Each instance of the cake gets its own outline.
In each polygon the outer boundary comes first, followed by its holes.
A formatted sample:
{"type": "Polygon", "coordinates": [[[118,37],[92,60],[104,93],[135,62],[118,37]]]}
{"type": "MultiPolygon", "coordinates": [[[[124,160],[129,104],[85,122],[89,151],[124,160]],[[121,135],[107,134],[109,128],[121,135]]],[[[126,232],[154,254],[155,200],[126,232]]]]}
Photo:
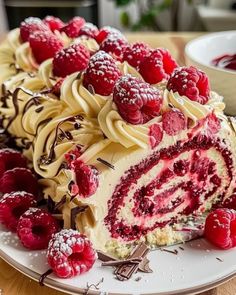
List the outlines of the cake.
{"type": "Polygon", "coordinates": [[[36,173],[50,212],[62,219],[64,228],[78,230],[89,238],[96,249],[126,258],[135,244],[144,242],[152,248],[182,242],[193,237],[195,232],[201,234],[206,214],[230,198],[235,189],[236,143],[234,118],[225,117],[223,97],[211,90],[207,75],[195,67],[180,67],[167,50],[162,48],[153,49],[141,42],[130,44],[120,32],[110,27],[98,28],[77,16],[65,25],[52,16],[45,19],[29,18],[22,22],[20,27],[10,32],[0,47],[0,86],[2,127],[15,141],[17,146],[32,165],[36,173]]]}

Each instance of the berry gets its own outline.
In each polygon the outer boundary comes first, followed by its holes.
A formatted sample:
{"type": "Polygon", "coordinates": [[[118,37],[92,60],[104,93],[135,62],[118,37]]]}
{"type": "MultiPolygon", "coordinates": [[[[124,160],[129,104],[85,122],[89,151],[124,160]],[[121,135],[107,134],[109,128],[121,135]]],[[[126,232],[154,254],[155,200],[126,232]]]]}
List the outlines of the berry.
{"type": "Polygon", "coordinates": [[[102,43],[100,47],[100,49],[110,54],[114,58],[119,61],[122,61],[123,57],[123,54],[128,45],[127,41],[119,36],[115,35],[109,35],[102,43]]]}
{"type": "Polygon", "coordinates": [[[19,152],[15,150],[9,148],[5,148],[0,150],[0,178],[1,178],[5,171],[10,170],[16,167],[22,167],[26,168],[27,166],[27,159],[19,152]]]}
{"type": "Polygon", "coordinates": [[[61,40],[55,36],[52,32],[43,32],[37,31],[30,35],[29,40],[30,46],[32,50],[34,56],[36,60],[39,64],[46,60],[47,59],[54,57],[54,56],[57,52],[63,48],[63,44],[61,40]]]}
{"type": "Polygon", "coordinates": [[[181,95],[187,96],[190,100],[196,101],[202,104],[206,104],[209,99],[210,93],[210,87],[208,78],[205,73],[198,69],[192,66],[188,67],[181,67],[176,69],[171,76],[167,84],[167,88],[168,90],[172,90],[173,92],[177,92],[181,95]]]}
{"type": "Polygon", "coordinates": [[[138,69],[140,64],[144,59],[150,52],[150,48],[145,44],[141,42],[138,42],[133,44],[132,45],[127,47],[124,52],[123,59],[125,61],[126,61],[132,66],[138,69]]]}
{"type": "Polygon", "coordinates": [[[17,229],[17,233],[20,240],[23,246],[31,250],[38,250],[47,248],[49,242],[53,234],[59,231],[59,227],[58,222],[53,216],[44,210],[37,208],[31,208],[25,212],[20,218],[18,222],[17,229]]]}
{"type": "Polygon", "coordinates": [[[213,244],[223,249],[228,249],[236,246],[236,211],[234,210],[227,209],[223,208],[219,208],[211,212],[207,217],[205,224],[205,229],[204,234],[207,240],[208,240],[213,244]]]}
{"type": "Polygon", "coordinates": [[[236,210],[236,193],[234,193],[224,201],[222,206],[225,208],[232,209],[236,210]]]}
{"type": "Polygon", "coordinates": [[[163,80],[167,80],[170,76],[175,68],[178,66],[175,60],[173,59],[168,50],[160,48],[151,51],[150,54],[145,57],[140,64],[140,73],[143,77],[145,81],[151,84],[155,84],[160,82],[163,80]]]}
{"type": "Polygon", "coordinates": [[[104,26],[104,27],[100,29],[98,34],[97,34],[96,38],[95,38],[98,43],[101,44],[107,37],[111,35],[120,36],[120,38],[124,38],[124,37],[120,31],[116,29],[109,26],[104,26]]]}
{"type": "Polygon", "coordinates": [[[80,29],[78,37],[79,36],[83,36],[83,35],[91,38],[95,38],[96,36],[99,32],[98,28],[96,27],[98,26],[96,26],[91,23],[88,22],[80,29]]]}
{"type": "Polygon", "coordinates": [[[23,42],[27,42],[29,39],[30,34],[36,31],[44,31],[49,32],[49,29],[47,25],[40,19],[36,17],[28,17],[30,18],[26,18],[20,25],[20,35],[23,42]]]}
{"type": "Polygon", "coordinates": [[[221,126],[220,121],[213,112],[212,114],[208,115],[207,120],[208,126],[210,130],[211,134],[215,134],[219,131],[221,126]]]}
{"type": "Polygon", "coordinates": [[[187,125],[187,121],[183,113],[177,109],[172,108],[171,110],[164,113],[163,113],[162,117],[163,127],[164,131],[169,135],[175,135],[179,133],[180,131],[185,129],[187,125]]]}
{"type": "Polygon", "coordinates": [[[0,192],[5,193],[10,193],[16,191],[25,191],[30,193],[36,196],[38,195],[38,183],[36,178],[29,169],[23,168],[15,168],[5,172],[0,180],[0,192]]]}
{"type": "Polygon", "coordinates": [[[84,75],[84,79],[83,83],[86,88],[90,85],[92,85],[94,89],[95,93],[107,96],[111,94],[113,90],[114,86],[114,85],[117,80],[121,75],[121,71],[118,68],[116,64],[114,59],[108,54],[103,51],[99,51],[91,57],[88,67],[84,75]]]}
{"type": "Polygon", "coordinates": [[[82,71],[86,69],[88,65],[89,61],[90,55],[89,51],[83,45],[79,43],[72,45],[57,52],[53,60],[53,72],[55,76],[64,77],[65,77],[70,74],[78,71],[82,71]]]}
{"type": "Polygon", "coordinates": [[[64,22],[59,18],[52,16],[46,16],[43,21],[50,29],[53,32],[57,30],[58,31],[64,26],[65,26],[64,22]]]}
{"type": "Polygon", "coordinates": [[[150,126],[149,130],[150,144],[152,148],[155,148],[162,140],[163,136],[163,132],[161,126],[158,124],[154,124],[150,126]]]}
{"type": "Polygon", "coordinates": [[[3,195],[2,199],[0,199],[0,223],[4,224],[8,229],[12,231],[16,231],[18,221],[21,215],[31,207],[36,207],[37,203],[35,200],[35,198],[32,194],[22,191],[18,191],[20,192],[14,192],[7,194],[3,195]]]}
{"type": "Polygon", "coordinates": [[[76,146],[75,149],[71,150],[67,153],[65,154],[65,158],[69,166],[69,168],[72,168],[72,165],[73,161],[80,157],[82,153],[81,151],[81,147],[80,146],[76,146]]]}
{"type": "Polygon", "coordinates": [[[78,16],[73,18],[63,27],[62,27],[60,31],[63,32],[65,32],[67,36],[71,38],[75,38],[79,36],[79,32],[82,27],[84,26],[85,22],[84,18],[78,17],[78,16]]]}
{"type": "Polygon", "coordinates": [[[50,92],[58,97],[60,97],[61,91],[61,86],[65,79],[64,78],[60,78],[62,79],[59,79],[55,85],[50,89],[50,92]]]}
{"type": "Polygon", "coordinates": [[[159,90],[153,87],[139,78],[133,77],[130,75],[125,75],[120,78],[116,83],[114,89],[113,95],[113,99],[118,109],[119,113],[123,119],[132,124],[143,124],[147,122],[156,116],[160,115],[160,110],[162,103],[162,98],[160,94],[159,90]]]}
{"type": "Polygon", "coordinates": [[[80,160],[75,160],[71,162],[71,169],[74,170],[76,182],[77,183],[71,186],[72,194],[75,195],[79,194],[80,196],[85,198],[89,197],[95,193],[98,187],[99,183],[99,178],[98,171],[94,166],[88,165],[87,165],[80,160]]]}
{"type": "Polygon", "coordinates": [[[54,272],[58,277],[65,278],[69,278],[86,272],[91,269],[93,265],[97,258],[96,252],[93,248],[91,242],[82,234],[75,230],[69,229],[70,230],[64,229],[57,233],[53,236],[49,243],[47,254],[47,259],[48,263],[54,272]]]}

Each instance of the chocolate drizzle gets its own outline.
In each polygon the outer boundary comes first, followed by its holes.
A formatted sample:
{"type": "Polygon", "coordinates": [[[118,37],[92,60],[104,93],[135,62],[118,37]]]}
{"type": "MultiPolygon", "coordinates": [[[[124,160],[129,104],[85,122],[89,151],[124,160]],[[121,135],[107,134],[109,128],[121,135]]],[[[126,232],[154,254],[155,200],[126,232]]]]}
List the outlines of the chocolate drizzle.
{"type": "Polygon", "coordinates": [[[71,227],[72,229],[76,229],[76,224],[75,220],[77,215],[81,213],[87,211],[85,210],[89,207],[88,205],[84,205],[84,206],[75,207],[72,209],[71,210],[71,227]]]}
{"type": "Polygon", "coordinates": [[[44,281],[48,275],[49,275],[54,271],[52,269],[48,269],[47,271],[40,276],[39,280],[39,284],[40,286],[44,286],[44,281]]]}
{"type": "Polygon", "coordinates": [[[105,160],[101,158],[97,158],[97,162],[98,161],[110,168],[114,170],[115,170],[115,169],[114,165],[113,165],[105,160]]]}

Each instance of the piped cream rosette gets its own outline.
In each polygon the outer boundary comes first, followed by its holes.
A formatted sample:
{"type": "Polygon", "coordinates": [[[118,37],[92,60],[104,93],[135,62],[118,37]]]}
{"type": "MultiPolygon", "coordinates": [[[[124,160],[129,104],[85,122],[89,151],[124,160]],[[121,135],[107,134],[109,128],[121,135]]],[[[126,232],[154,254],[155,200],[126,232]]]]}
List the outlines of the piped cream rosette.
{"type": "Polygon", "coordinates": [[[75,44],[79,43],[86,47],[90,52],[91,53],[93,54],[99,50],[99,45],[96,41],[95,39],[87,37],[88,36],[83,36],[76,38],[73,42],[73,44],[75,44]]]}
{"type": "Polygon", "coordinates": [[[57,83],[58,79],[58,78],[54,76],[53,71],[52,59],[53,60],[52,58],[44,61],[39,67],[38,71],[38,75],[39,77],[47,88],[51,88],[52,87],[57,83]]]}

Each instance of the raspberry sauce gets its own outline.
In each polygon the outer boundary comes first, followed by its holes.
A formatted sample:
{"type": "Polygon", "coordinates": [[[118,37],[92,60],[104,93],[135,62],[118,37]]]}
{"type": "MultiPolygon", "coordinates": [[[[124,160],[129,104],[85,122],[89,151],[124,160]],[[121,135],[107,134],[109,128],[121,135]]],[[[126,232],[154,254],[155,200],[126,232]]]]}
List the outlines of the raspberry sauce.
{"type": "Polygon", "coordinates": [[[233,55],[228,54],[224,54],[224,55],[218,57],[212,60],[212,65],[220,68],[233,70],[236,71],[236,54],[231,54],[233,55]]]}

